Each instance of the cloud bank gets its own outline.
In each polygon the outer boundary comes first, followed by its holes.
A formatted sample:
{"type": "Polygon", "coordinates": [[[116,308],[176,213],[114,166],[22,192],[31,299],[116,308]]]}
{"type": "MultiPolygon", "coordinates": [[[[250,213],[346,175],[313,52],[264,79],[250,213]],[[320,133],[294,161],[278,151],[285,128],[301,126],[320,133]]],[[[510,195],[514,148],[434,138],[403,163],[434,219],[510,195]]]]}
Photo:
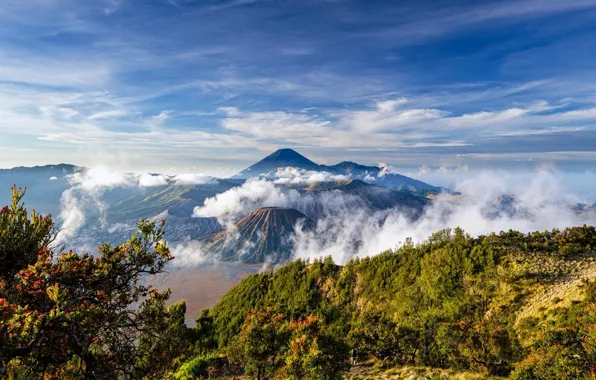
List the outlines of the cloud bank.
{"type": "Polygon", "coordinates": [[[338,181],[350,179],[350,177],[343,175],[338,175],[320,171],[314,171],[289,167],[277,169],[275,173],[271,176],[270,176],[275,184],[292,185],[299,185],[310,184],[318,182],[338,181]]]}
{"type": "Polygon", "coordinates": [[[176,185],[194,185],[216,183],[217,179],[201,174],[184,174],[171,176],[158,174],[140,173],[124,173],[112,171],[104,167],[94,167],[66,176],[70,187],[61,194],[61,210],[59,216],[60,226],[57,240],[57,244],[62,244],[74,237],[84,225],[90,216],[98,217],[103,228],[105,223],[105,213],[109,205],[104,198],[104,194],[112,189],[123,188],[135,190],[159,186],[176,185]]]}
{"type": "MultiPolygon", "coordinates": [[[[596,209],[588,207],[585,212],[578,214],[572,207],[579,203],[590,203],[587,199],[573,191],[557,172],[546,170],[538,170],[531,173],[506,175],[500,172],[469,173],[456,179],[454,190],[461,192],[461,197],[442,193],[415,222],[398,210],[371,211],[363,208],[348,206],[352,200],[338,192],[326,192],[327,198],[318,198],[294,190],[276,186],[275,180],[252,180],[240,187],[228,191],[205,201],[205,206],[197,208],[194,214],[221,218],[228,225],[258,207],[273,206],[294,207],[308,214],[308,209],[318,202],[326,203],[333,212],[321,213],[315,230],[304,231],[298,227],[293,241],[293,257],[307,259],[332,256],[335,262],[342,264],[355,257],[371,256],[396,247],[410,237],[417,243],[429,237],[432,233],[447,228],[461,227],[468,233],[474,236],[513,229],[525,232],[596,223],[596,209]]],[[[295,172],[297,182],[303,178],[303,173],[295,172]]]]}
{"type": "MultiPolygon", "coordinates": [[[[586,185],[594,182],[594,173],[575,174],[563,173],[547,168],[521,173],[510,173],[499,171],[474,172],[460,168],[457,172],[445,168],[433,169],[422,167],[418,174],[419,179],[443,179],[462,195],[440,194],[428,208],[415,220],[397,209],[371,211],[358,196],[337,190],[321,191],[308,191],[300,190],[312,183],[344,179],[347,177],[290,168],[279,169],[269,178],[251,178],[242,185],[206,199],[203,205],[194,209],[193,217],[215,217],[229,232],[233,231],[233,224],[259,207],[289,207],[297,209],[316,220],[316,229],[305,230],[298,226],[290,242],[293,248],[292,257],[308,259],[330,256],[338,263],[342,264],[355,257],[371,256],[396,247],[410,237],[418,243],[441,229],[460,227],[474,236],[513,229],[526,232],[586,224],[596,224],[596,211],[586,185]],[[582,208],[573,207],[579,204],[588,205],[582,208]]],[[[101,168],[95,168],[66,177],[72,186],[62,194],[61,228],[59,242],[73,238],[92,215],[102,221],[108,206],[104,199],[105,193],[116,188],[139,189],[154,186],[213,183],[214,179],[200,175],[171,176],[117,173],[101,168]]],[[[198,240],[172,243],[173,254],[178,258],[176,266],[189,266],[213,262],[214,258],[205,256],[198,240]]],[[[384,171],[391,172],[392,168],[384,165],[384,171]]]]}

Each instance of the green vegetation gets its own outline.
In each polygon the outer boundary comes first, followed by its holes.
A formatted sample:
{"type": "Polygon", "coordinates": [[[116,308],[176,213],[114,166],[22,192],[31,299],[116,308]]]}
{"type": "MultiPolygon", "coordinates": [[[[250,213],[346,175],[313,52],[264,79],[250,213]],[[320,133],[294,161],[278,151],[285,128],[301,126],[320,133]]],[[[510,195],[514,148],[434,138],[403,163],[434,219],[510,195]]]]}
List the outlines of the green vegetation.
{"type": "Polygon", "coordinates": [[[513,231],[472,238],[459,229],[440,231],[421,244],[414,244],[410,241],[397,250],[384,252],[372,258],[354,259],[341,268],[328,259],[312,262],[294,261],[273,272],[251,275],[229,292],[207,314],[213,318],[213,336],[221,351],[234,346],[245,331],[251,311],[279,314],[290,320],[317,318],[321,332],[347,345],[351,362],[388,368],[420,366],[473,372],[494,376],[510,376],[517,379],[556,379],[594,378],[596,370],[595,317],[596,284],[585,279],[596,279],[596,229],[585,226],[558,231],[524,234],[513,231]],[[559,296],[549,298],[551,293],[559,296]]]}
{"type": "Polygon", "coordinates": [[[186,327],[184,302],[165,307],[170,291],[160,292],[147,285],[145,278],[161,272],[172,258],[163,239],[163,226],[141,221],[137,232],[124,244],[114,247],[106,243],[95,254],[53,253],[54,228],[51,218],[27,213],[21,202],[24,192],[13,188],[13,203],[0,211],[0,377],[10,379],[180,379],[215,378],[302,379],[437,378],[596,379],[596,228],[587,226],[527,234],[512,231],[472,238],[459,229],[436,232],[424,243],[406,242],[401,248],[369,258],[354,259],[344,266],[335,265],[329,258],[312,262],[294,261],[274,271],[249,276],[229,292],[212,309],[201,312],[193,328],[186,327]]]}
{"type": "Polygon", "coordinates": [[[67,252],[57,255],[50,249],[54,235],[52,219],[32,213],[30,219],[20,201],[25,192],[13,187],[13,203],[0,210],[0,248],[2,263],[0,274],[0,377],[12,379],[121,379],[161,378],[176,365],[175,358],[181,357],[192,348],[192,332],[184,325],[185,307],[183,303],[165,307],[170,291],[160,292],[145,284],[142,277],[159,273],[172,258],[163,239],[163,225],[145,222],[139,223],[139,230],[125,244],[114,247],[107,243],[100,247],[96,256],[67,252]]]}

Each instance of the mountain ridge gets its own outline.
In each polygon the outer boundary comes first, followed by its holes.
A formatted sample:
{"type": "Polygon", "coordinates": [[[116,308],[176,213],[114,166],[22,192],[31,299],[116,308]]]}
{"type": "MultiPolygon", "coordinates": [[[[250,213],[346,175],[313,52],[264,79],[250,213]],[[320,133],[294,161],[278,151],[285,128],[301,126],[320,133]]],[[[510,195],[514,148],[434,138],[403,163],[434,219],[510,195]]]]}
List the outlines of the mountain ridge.
{"type": "Polygon", "coordinates": [[[438,193],[450,190],[428,184],[424,182],[396,173],[389,173],[383,172],[383,168],[376,166],[369,166],[363,165],[350,161],[343,161],[335,165],[321,165],[314,162],[292,149],[284,148],[276,151],[230,178],[233,179],[244,179],[272,174],[273,171],[285,167],[293,167],[298,169],[309,170],[347,176],[351,178],[362,180],[366,182],[396,190],[402,190],[414,192],[420,191],[425,192],[438,193]]]}

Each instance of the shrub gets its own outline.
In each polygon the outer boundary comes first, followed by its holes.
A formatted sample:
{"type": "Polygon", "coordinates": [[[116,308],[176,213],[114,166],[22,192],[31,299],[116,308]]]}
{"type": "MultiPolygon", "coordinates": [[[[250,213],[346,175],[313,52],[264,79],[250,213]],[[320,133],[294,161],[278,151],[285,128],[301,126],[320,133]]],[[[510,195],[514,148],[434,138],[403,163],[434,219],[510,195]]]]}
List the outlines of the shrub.
{"type": "Polygon", "coordinates": [[[197,378],[207,378],[222,371],[226,364],[226,360],[216,353],[211,353],[198,356],[183,364],[174,375],[174,378],[178,380],[193,380],[197,378]]]}

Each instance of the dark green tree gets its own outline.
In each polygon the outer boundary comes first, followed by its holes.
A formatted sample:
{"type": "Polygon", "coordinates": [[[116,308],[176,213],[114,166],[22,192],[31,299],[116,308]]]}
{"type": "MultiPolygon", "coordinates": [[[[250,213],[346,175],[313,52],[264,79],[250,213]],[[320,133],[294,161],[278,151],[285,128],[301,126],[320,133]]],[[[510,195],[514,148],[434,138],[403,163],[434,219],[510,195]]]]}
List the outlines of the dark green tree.
{"type": "Polygon", "coordinates": [[[283,316],[269,312],[249,312],[247,316],[242,330],[230,350],[230,358],[232,362],[241,365],[247,374],[259,380],[274,378],[275,374],[282,365],[285,351],[289,338],[289,332],[285,327],[283,316]]]}
{"type": "Polygon", "coordinates": [[[196,347],[199,354],[203,355],[217,348],[217,340],[215,335],[216,333],[214,323],[214,318],[209,313],[209,309],[202,309],[199,316],[195,321],[196,324],[193,330],[194,330],[196,338],[196,347]]]}
{"type": "Polygon", "coordinates": [[[44,216],[33,211],[29,216],[22,200],[27,190],[11,186],[12,198],[11,204],[3,207],[0,211],[0,280],[11,282],[19,271],[36,262],[40,251],[50,246],[56,236],[53,230],[54,224],[50,216],[44,216]]]}
{"type": "Polygon", "coordinates": [[[21,200],[23,192],[13,189],[12,205],[1,210],[0,221],[0,251],[10,263],[3,267],[3,274],[0,280],[0,375],[4,377],[58,379],[125,379],[160,378],[169,368],[167,363],[185,347],[184,305],[164,307],[170,292],[159,292],[146,283],[146,277],[161,272],[172,257],[163,238],[163,223],[159,226],[152,222],[139,222],[138,230],[124,245],[112,246],[107,243],[100,247],[96,255],[66,252],[56,256],[48,245],[53,239],[51,219],[33,213],[29,220],[21,200]]]}

